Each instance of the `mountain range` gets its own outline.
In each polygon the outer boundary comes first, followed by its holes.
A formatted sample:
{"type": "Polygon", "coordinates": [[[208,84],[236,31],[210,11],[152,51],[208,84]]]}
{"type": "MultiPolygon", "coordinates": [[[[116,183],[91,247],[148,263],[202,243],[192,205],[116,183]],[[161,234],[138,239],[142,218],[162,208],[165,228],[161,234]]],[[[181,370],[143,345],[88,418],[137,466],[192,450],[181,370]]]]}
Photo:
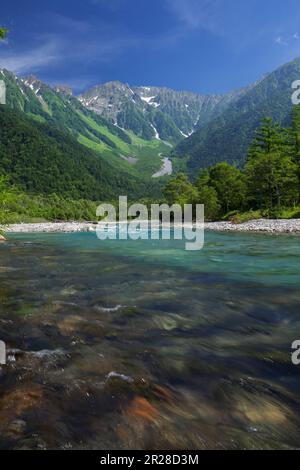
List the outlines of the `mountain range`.
{"type": "MultiPolygon", "coordinates": [[[[70,87],[61,85],[49,86],[33,76],[21,78],[6,70],[0,70],[0,79],[5,81],[7,93],[6,106],[1,106],[1,150],[2,161],[0,168],[8,174],[14,174],[17,181],[30,190],[41,191],[36,178],[37,167],[31,164],[33,160],[39,168],[39,172],[43,172],[42,155],[35,146],[29,144],[30,139],[19,139],[17,132],[24,127],[24,134],[34,136],[34,131],[39,134],[38,141],[43,141],[50,154],[59,161],[57,178],[62,181],[66,192],[80,197],[102,198],[106,195],[112,198],[124,188],[134,196],[158,194],[165,178],[157,178],[166,174],[160,170],[164,159],[171,158],[174,171],[183,170],[195,175],[200,169],[224,160],[241,167],[245,160],[249,144],[262,119],[269,115],[282,124],[288,123],[291,108],[292,82],[300,78],[300,59],[298,58],[267,75],[257,82],[243,89],[226,94],[206,95],[177,91],[166,88],[145,86],[135,88],[117,81],[98,85],[78,96],[74,96],[70,87]],[[66,173],[73,151],[74,155],[73,181],[76,189],[73,194],[71,186],[65,185],[69,177],[66,173]],[[20,153],[27,156],[28,162],[24,160],[17,172],[11,168],[18,164],[16,156],[20,153]],[[92,195],[85,185],[91,176],[95,190],[92,195]],[[28,184],[28,174],[25,170],[26,165],[32,169],[32,182],[28,184]],[[6,139],[8,135],[15,144],[13,149],[6,139]],[[64,152],[67,164],[65,172],[62,162],[64,152]],[[80,183],[80,176],[85,173],[85,184],[80,183]],[[27,175],[22,182],[21,167],[27,175]],[[99,177],[104,191],[98,186],[99,177]],[[31,148],[31,155],[27,150],[26,145],[31,148]]],[[[47,191],[60,191],[59,186],[55,188],[48,187],[47,191]]],[[[52,172],[49,166],[47,162],[47,173],[52,172]]]]}
{"type": "Polygon", "coordinates": [[[243,90],[223,95],[202,95],[186,92],[180,92],[166,88],[154,87],[133,87],[116,81],[96,86],[79,97],[80,101],[89,109],[110,120],[120,127],[132,131],[144,139],[159,138],[170,143],[177,143],[190,135],[201,125],[209,121],[214,116],[221,114],[224,109],[242,94],[243,90]]]}
{"type": "Polygon", "coordinates": [[[37,123],[41,123],[54,129],[58,129],[71,137],[79,143],[88,148],[114,168],[116,172],[123,171],[133,176],[148,179],[160,169],[163,155],[170,151],[170,144],[166,143],[159,139],[144,139],[133,133],[130,129],[124,130],[110,119],[105,118],[87,108],[65,87],[52,87],[42,82],[33,76],[21,78],[6,70],[0,71],[0,78],[6,83],[6,107],[19,112],[25,113],[28,118],[37,123]]]}
{"type": "Polygon", "coordinates": [[[188,138],[179,143],[173,153],[173,158],[182,167],[184,161],[184,168],[191,174],[198,170],[217,163],[223,161],[239,166],[244,164],[249,146],[257,129],[265,117],[270,117],[280,124],[285,126],[289,123],[292,107],[293,82],[300,79],[300,58],[297,58],[264,77],[246,90],[226,108],[223,112],[204,124],[188,138]]]}

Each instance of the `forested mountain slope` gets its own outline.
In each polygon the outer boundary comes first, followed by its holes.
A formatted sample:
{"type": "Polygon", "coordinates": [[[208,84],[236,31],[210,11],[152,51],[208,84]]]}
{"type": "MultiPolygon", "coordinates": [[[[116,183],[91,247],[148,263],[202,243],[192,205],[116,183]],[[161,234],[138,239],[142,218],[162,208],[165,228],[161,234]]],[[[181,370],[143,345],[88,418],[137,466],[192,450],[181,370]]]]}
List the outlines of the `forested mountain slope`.
{"type": "Polygon", "coordinates": [[[5,81],[7,92],[7,107],[24,112],[31,118],[38,122],[45,123],[62,131],[69,134],[80,143],[96,152],[99,156],[107,161],[118,170],[124,170],[133,175],[150,178],[161,166],[161,155],[170,151],[170,146],[158,139],[145,140],[140,138],[133,133],[125,131],[115,125],[111,119],[106,119],[86,108],[76,97],[72,96],[71,91],[66,87],[51,87],[43,83],[35,77],[31,76],[23,79],[6,70],[0,70],[0,79],[5,81]]]}
{"type": "Polygon", "coordinates": [[[8,176],[11,182],[15,184],[21,189],[30,193],[45,194],[51,194],[56,193],[61,196],[76,199],[82,198],[93,200],[114,200],[120,195],[127,195],[132,199],[159,194],[159,186],[156,182],[146,181],[132,176],[125,172],[118,171],[105,161],[97,156],[93,151],[86,148],[79,143],[71,136],[43,123],[34,122],[22,112],[10,109],[4,105],[0,105],[0,173],[8,176]]]}
{"type": "Polygon", "coordinates": [[[223,113],[202,127],[191,136],[180,143],[174,151],[174,155],[186,165],[190,173],[200,168],[206,167],[222,161],[226,161],[240,166],[244,163],[249,145],[257,128],[265,117],[272,117],[276,121],[285,125],[288,121],[292,106],[291,98],[293,93],[292,86],[293,81],[300,79],[300,58],[297,59],[281,67],[274,72],[268,75],[248,90],[226,108],[223,113]]]}

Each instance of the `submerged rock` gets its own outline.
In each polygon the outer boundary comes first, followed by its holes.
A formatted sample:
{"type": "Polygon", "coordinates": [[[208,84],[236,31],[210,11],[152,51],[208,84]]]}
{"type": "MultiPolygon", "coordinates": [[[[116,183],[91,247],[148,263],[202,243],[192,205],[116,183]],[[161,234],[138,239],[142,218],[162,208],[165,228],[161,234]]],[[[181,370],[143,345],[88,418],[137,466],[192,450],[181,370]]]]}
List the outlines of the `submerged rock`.
{"type": "Polygon", "coordinates": [[[37,384],[30,384],[26,385],[23,385],[7,392],[2,395],[0,401],[0,435],[11,426],[15,433],[16,429],[16,423],[18,423],[18,430],[25,425],[20,426],[22,421],[21,416],[30,410],[38,408],[42,402],[43,396],[43,387],[37,384]]]}
{"type": "Polygon", "coordinates": [[[139,419],[153,423],[157,421],[160,415],[159,411],[155,406],[150,403],[150,401],[143,397],[135,397],[131,404],[127,409],[125,413],[129,417],[139,419]]]}
{"type": "Polygon", "coordinates": [[[4,235],[0,234],[0,242],[4,242],[7,241],[7,240],[4,235]]]}
{"type": "Polygon", "coordinates": [[[99,320],[87,319],[84,318],[79,315],[71,315],[66,317],[58,323],[58,328],[61,333],[66,336],[70,336],[74,337],[74,335],[80,337],[88,337],[92,338],[96,341],[104,336],[104,329],[103,325],[99,320]]]}
{"type": "Polygon", "coordinates": [[[16,419],[10,423],[6,431],[5,432],[5,437],[7,437],[13,439],[17,439],[21,438],[24,434],[26,430],[26,426],[27,426],[25,421],[20,419],[16,419]]]}

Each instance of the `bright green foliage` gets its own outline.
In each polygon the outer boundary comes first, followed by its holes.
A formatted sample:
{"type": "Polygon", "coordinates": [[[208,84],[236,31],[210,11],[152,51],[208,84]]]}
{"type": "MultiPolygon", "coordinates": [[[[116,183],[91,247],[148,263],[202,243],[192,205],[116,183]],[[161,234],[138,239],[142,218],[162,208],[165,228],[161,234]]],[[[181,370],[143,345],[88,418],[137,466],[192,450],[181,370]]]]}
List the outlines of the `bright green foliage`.
{"type": "Polygon", "coordinates": [[[282,132],[278,125],[274,124],[272,119],[269,118],[264,120],[262,126],[257,132],[252,146],[250,147],[248,160],[246,166],[246,174],[250,199],[257,208],[267,209],[271,211],[282,206],[288,206],[296,204],[298,196],[298,191],[297,184],[298,182],[296,165],[288,154],[286,147],[285,136],[287,134],[282,132]]]}
{"type": "Polygon", "coordinates": [[[262,218],[263,218],[267,215],[265,213],[259,210],[254,211],[250,210],[251,211],[243,212],[235,211],[224,216],[224,220],[230,221],[235,224],[240,224],[248,222],[252,220],[256,220],[262,218]]]}
{"type": "MultiPolygon", "coordinates": [[[[33,77],[29,77],[23,81],[7,70],[3,70],[1,79],[5,80],[6,88],[6,102],[8,107],[25,113],[36,122],[47,124],[71,136],[76,140],[96,153],[101,158],[105,160],[118,171],[122,170],[135,176],[150,180],[153,174],[161,168],[161,154],[170,153],[170,148],[162,140],[154,139],[154,130],[148,123],[145,130],[138,133],[142,136],[145,132],[150,140],[143,139],[128,131],[124,131],[109,120],[89,110],[76,98],[70,94],[52,88],[33,77]],[[127,156],[136,158],[136,164],[131,164],[126,161],[127,156]]],[[[141,112],[137,117],[136,125],[140,127],[147,124],[141,112]]]]}
{"type": "Polygon", "coordinates": [[[217,217],[220,212],[220,205],[217,194],[216,190],[212,187],[208,186],[204,186],[201,188],[199,188],[198,193],[198,203],[200,204],[204,204],[205,210],[205,216],[206,220],[216,220],[217,217]]]}
{"type": "Polygon", "coordinates": [[[210,173],[208,169],[201,171],[199,175],[198,179],[196,183],[196,187],[198,194],[197,199],[197,203],[204,204],[205,208],[205,218],[211,220],[215,220],[220,212],[220,204],[218,199],[218,195],[216,189],[210,185],[210,173]]]}
{"type": "Polygon", "coordinates": [[[176,177],[171,179],[167,184],[164,191],[164,194],[169,204],[178,204],[182,205],[191,203],[196,202],[197,198],[197,191],[195,187],[191,184],[187,176],[183,173],[179,173],[176,177]]]}
{"type": "MultiPolygon", "coordinates": [[[[205,213],[206,219],[210,220],[226,218],[238,223],[257,217],[294,217],[299,216],[300,188],[300,106],[293,110],[290,128],[283,129],[270,118],[265,118],[257,131],[249,150],[247,163],[243,171],[225,162],[217,164],[201,171],[194,188],[197,192],[197,202],[205,205],[205,213]]],[[[180,200],[181,194],[185,202],[194,203],[195,195],[190,186],[188,179],[181,173],[177,178],[172,179],[166,187],[165,195],[172,202],[180,200]]]]}
{"type": "Polygon", "coordinates": [[[1,27],[0,28],[0,39],[5,39],[8,33],[8,29],[1,27]]]}
{"type": "Polygon", "coordinates": [[[287,142],[291,157],[296,164],[300,166],[300,106],[294,106],[293,108],[291,121],[291,125],[289,129],[287,129],[287,136],[288,140],[287,142]]]}
{"type": "Polygon", "coordinates": [[[73,220],[92,221],[96,220],[96,210],[98,203],[93,201],[88,201],[83,199],[75,200],[61,197],[56,194],[52,194],[47,197],[38,195],[28,195],[20,192],[14,200],[7,204],[9,211],[7,215],[7,223],[32,222],[38,221],[73,220]]]}
{"type": "Polygon", "coordinates": [[[17,200],[17,190],[9,185],[8,178],[4,176],[0,176],[0,224],[2,226],[8,222],[11,209],[11,205],[17,200]]]}
{"type": "Polygon", "coordinates": [[[242,207],[245,203],[246,189],[243,174],[239,169],[225,162],[216,165],[210,169],[209,173],[210,179],[210,184],[216,191],[221,206],[221,210],[223,213],[234,209],[237,207],[242,207]]]}
{"type": "Polygon", "coordinates": [[[298,191],[300,196],[300,106],[294,106],[292,112],[291,125],[286,131],[286,149],[287,153],[291,158],[297,167],[298,187],[298,191]]]}
{"type": "Polygon", "coordinates": [[[131,200],[144,196],[151,195],[156,196],[160,191],[159,186],[154,182],[135,178],[124,171],[118,171],[90,150],[77,143],[72,137],[44,124],[34,123],[23,114],[2,106],[0,110],[0,174],[8,175],[12,183],[16,184],[20,189],[35,194],[58,194],[62,197],[71,199],[112,200],[126,193],[131,200]]]}
{"type": "Polygon", "coordinates": [[[245,203],[246,187],[243,174],[241,171],[227,163],[220,163],[208,169],[201,171],[198,179],[196,185],[198,192],[198,202],[205,205],[205,215],[207,219],[214,219],[219,215],[226,213],[237,208],[243,207],[245,203]]]}
{"type": "Polygon", "coordinates": [[[261,127],[257,129],[254,139],[249,150],[249,154],[250,158],[253,152],[255,154],[259,152],[265,154],[269,154],[281,151],[284,143],[282,130],[278,124],[274,123],[272,117],[263,119],[261,127]]]}

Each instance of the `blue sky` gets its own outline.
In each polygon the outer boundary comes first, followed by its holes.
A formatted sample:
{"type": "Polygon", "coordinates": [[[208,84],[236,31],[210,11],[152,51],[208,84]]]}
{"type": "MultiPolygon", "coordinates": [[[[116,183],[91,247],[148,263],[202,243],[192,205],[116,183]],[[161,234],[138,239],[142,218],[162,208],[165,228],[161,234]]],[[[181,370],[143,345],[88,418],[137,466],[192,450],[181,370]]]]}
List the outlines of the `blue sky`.
{"type": "Polygon", "coordinates": [[[78,92],[98,83],[114,80],[118,80],[135,85],[154,85],[204,93],[219,93],[247,85],[286,62],[300,55],[300,15],[299,0],[89,0],[12,0],[2,3],[0,10],[0,23],[11,29],[9,39],[0,45],[0,68],[4,67],[21,75],[33,73],[46,82],[69,84],[78,92]]]}

